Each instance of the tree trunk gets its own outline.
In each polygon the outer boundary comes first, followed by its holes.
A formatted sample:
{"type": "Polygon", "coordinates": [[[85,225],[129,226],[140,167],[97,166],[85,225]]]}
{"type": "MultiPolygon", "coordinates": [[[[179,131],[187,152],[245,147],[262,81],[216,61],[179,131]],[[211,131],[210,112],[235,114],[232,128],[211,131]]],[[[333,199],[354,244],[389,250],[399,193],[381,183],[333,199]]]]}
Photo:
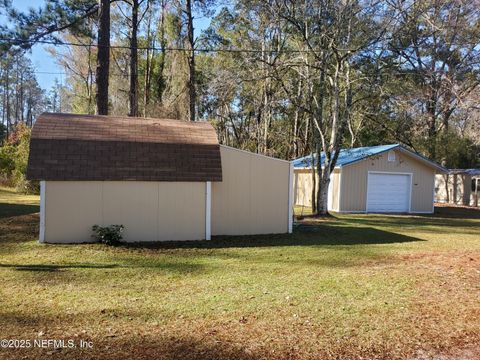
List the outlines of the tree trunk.
{"type": "Polygon", "coordinates": [[[450,178],[448,173],[443,176],[445,183],[446,201],[448,203],[450,203],[449,183],[450,178]]]}
{"type": "Polygon", "coordinates": [[[312,162],[311,167],[312,183],[311,202],[312,213],[316,214],[317,210],[317,203],[316,199],[317,193],[316,179],[315,170],[314,152],[312,150],[311,155],[312,162]]]}
{"type": "Polygon", "coordinates": [[[292,144],[293,158],[297,158],[298,156],[298,144],[297,140],[298,136],[297,137],[298,133],[299,113],[299,108],[297,107],[295,111],[293,129],[292,144]]]}
{"type": "Polygon", "coordinates": [[[8,141],[10,130],[10,125],[11,121],[10,116],[10,108],[9,89],[9,65],[7,62],[6,67],[6,80],[5,84],[6,102],[6,138],[8,141]]]}
{"type": "Polygon", "coordinates": [[[327,215],[328,213],[328,189],[330,181],[330,173],[328,169],[324,169],[323,173],[322,171],[322,176],[319,180],[318,194],[317,207],[317,214],[322,215],[327,215]]]}
{"type": "Polygon", "coordinates": [[[430,90],[431,94],[427,102],[427,112],[428,120],[427,118],[428,126],[428,144],[429,158],[436,160],[436,145],[437,129],[436,124],[436,98],[434,92],[436,91],[432,88],[430,90]]]}
{"type": "MultiPolygon", "coordinates": [[[[5,85],[4,87],[2,97],[2,125],[6,126],[5,125],[5,109],[6,111],[5,106],[5,85]]],[[[3,76],[3,72],[2,70],[2,74],[3,76]]]]}
{"type": "Polygon", "coordinates": [[[90,41],[87,48],[88,58],[88,71],[87,75],[86,88],[88,99],[88,114],[93,114],[94,112],[93,97],[93,79],[92,58],[92,50],[91,41],[90,41]]]}
{"type": "Polygon", "coordinates": [[[100,3],[99,8],[98,42],[97,68],[96,77],[96,86],[97,84],[96,92],[97,114],[102,115],[108,115],[108,109],[109,65],[110,39],[110,0],[99,0],[100,3]]]}
{"type": "Polygon", "coordinates": [[[154,56],[154,50],[150,50],[150,47],[155,48],[155,36],[152,36],[151,24],[152,18],[152,12],[151,10],[148,17],[147,26],[147,33],[146,37],[148,46],[147,45],[146,56],[145,72],[144,85],[144,107],[143,116],[146,117],[150,102],[150,98],[152,77],[152,73],[154,62],[153,60],[154,56]]]}
{"type": "MultiPolygon", "coordinates": [[[[293,158],[297,158],[299,156],[298,141],[299,124],[300,118],[300,107],[296,105],[294,114],[293,133],[292,142],[293,158]]],[[[296,96],[296,100],[299,104],[301,102],[300,100],[302,96],[303,84],[301,78],[298,82],[297,92],[296,96]]]]}
{"type": "Polygon", "coordinates": [[[132,13],[131,24],[130,47],[130,77],[129,100],[129,116],[134,117],[138,117],[138,47],[138,40],[137,36],[138,30],[138,24],[139,0],[132,0],[132,13]]]}
{"type": "MultiPolygon", "coordinates": [[[[323,215],[327,214],[328,202],[328,197],[324,196],[323,189],[325,185],[324,172],[328,170],[325,166],[322,171],[320,144],[320,128],[316,128],[319,136],[316,137],[317,147],[317,171],[319,182],[319,186],[316,195],[317,206],[315,214],[318,215],[323,215]]],[[[316,125],[324,123],[323,114],[324,95],[325,77],[325,71],[322,69],[320,76],[319,83],[319,92],[318,107],[316,113],[317,118],[316,125]]],[[[315,131],[315,127],[312,127],[312,131],[315,131]]],[[[324,147],[324,143],[322,140],[322,147],[324,147]]],[[[326,149],[324,149],[324,153],[327,154],[326,149]]],[[[328,161],[324,164],[328,165],[328,161]]],[[[328,189],[328,182],[327,187],[328,189]]],[[[328,179],[329,182],[329,176],[328,179]]]]}
{"type": "Polygon", "coordinates": [[[161,5],[161,14],[159,34],[160,38],[160,49],[161,53],[158,60],[159,64],[157,88],[158,96],[158,102],[161,107],[163,104],[163,94],[166,87],[166,82],[164,77],[164,73],[166,53],[166,47],[167,43],[165,33],[165,26],[166,4],[166,0],[162,0],[161,5]]]}
{"type": "Polygon", "coordinates": [[[196,113],[195,114],[196,104],[195,74],[195,65],[194,42],[194,29],[193,25],[192,4],[192,0],[186,0],[187,31],[187,37],[189,50],[188,51],[188,61],[189,73],[188,82],[189,104],[189,121],[195,121],[196,113]]]}

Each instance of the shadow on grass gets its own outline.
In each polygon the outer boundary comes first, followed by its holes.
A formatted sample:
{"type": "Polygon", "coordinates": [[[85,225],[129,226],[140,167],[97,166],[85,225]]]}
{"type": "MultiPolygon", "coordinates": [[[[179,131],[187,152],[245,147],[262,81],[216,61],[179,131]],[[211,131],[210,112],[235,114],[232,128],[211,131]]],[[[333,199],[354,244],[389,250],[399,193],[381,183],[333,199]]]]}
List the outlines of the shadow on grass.
{"type": "Polygon", "coordinates": [[[179,248],[210,249],[233,248],[263,247],[306,246],[323,246],[371,244],[381,244],[398,243],[418,241],[426,241],[421,239],[413,237],[368,227],[331,226],[325,225],[299,224],[295,226],[293,234],[280,234],[237,236],[215,236],[209,241],[204,240],[200,241],[176,241],[124,243],[121,247],[132,248],[148,248],[152,249],[179,248]]]}
{"type": "Polygon", "coordinates": [[[91,263],[69,264],[0,264],[0,268],[12,268],[18,271],[45,273],[58,272],[63,270],[78,269],[90,269],[94,270],[101,269],[134,269],[139,268],[165,270],[185,274],[195,272],[203,269],[202,264],[197,264],[182,262],[171,262],[161,261],[159,262],[150,262],[146,263],[142,262],[134,262],[128,265],[122,264],[99,264],[91,263]]]}
{"type": "Polygon", "coordinates": [[[476,208],[470,207],[443,206],[442,206],[436,206],[435,209],[434,214],[427,214],[422,216],[429,217],[435,217],[450,218],[457,219],[455,218],[464,219],[476,219],[480,220],[480,207],[476,208]]]}
{"type": "Polygon", "coordinates": [[[136,359],[181,359],[186,360],[209,359],[227,359],[248,360],[274,358],[292,358],[291,354],[286,353],[281,356],[270,354],[265,347],[258,346],[253,350],[248,350],[244,344],[225,341],[215,335],[215,331],[202,336],[192,337],[186,335],[180,336],[169,336],[161,335],[145,337],[141,339],[138,337],[131,337],[124,339],[113,339],[113,341],[102,341],[102,346],[100,351],[95,354],[100,358],[107,359],[112,359],[121,358],[124,353],[133,354],[136,359]],[[107,351],[103,348],[116,349],[107,351]]]}
{"type": "Polygon", "coordinates": [[[20,204],[0,203],[0,218],[12,217],[14,216],[25,215],[39,212],[40,210],[39,206],[37,205],[20,204]]]}
{"type": "MultiPolygon", "coordinates": [[[[124,314],[110,313],[84,313],[66,316],[59,309],[56,317],[39,314],[30,315],[17,313],[11,314],[0,313],[0,325],[9,330],[9,334],[20,334],[31,333],[33,328],[42,330],[45,334],[45,338],[65,339],[65,343],[72,338],[78,345],[79,339],[90,341],[94,344],[93,348],[71,347],[60,347],[48,352],[43,348],[34,346],[15,349],[3,349],[2,360],[25,358],[42,359],[96,359],[113,360],[127,358],[143,360],[152,359],[176,360],[223,359],[249,360],[273,358],[265,346],[258,346],[253,350],[247,349],[245,345],[239,342],[226,341],[217,333],[222,331],[217,330],[211,321],[204,320],[207,327],[202,327],[192,335],[188,334],[188,329],[175,327],[179,325],[161,326],[155,325],[153,329],[141,324],[132,329],[132,325],[125,326],[124,314]],[[86,328],[79,338],[72,334],[86,328]],[[101,330],[90,330],[91,325],[97,325],[101,330]],[[104,330],[106,321],[109,325],[108,330],[104,330]],[[59,336],[55,329],[62,329],[59,336]],[[156,329],[165,330],[160,332],[156,329]]],[[[128,317],[135,318],[131,313],[128,317]]],[[[291,358],[289,355],[281,358],[291,358]]]]}
{"type": "Polygon", "coordinates": [[[14,268],[15,270],[22,271],[50,272],[54,272],[65,269],[109,269],[121,267],[116,264],[68,264],[64,265],[56,264],[30,264],[26,265],[14,264],[0,264],[0,268],[14,268]]]}
{"type": "MultiPolygon", "coordinates": [[[[359,224],[363,226],[386,227],[390,227],[396,230],[404,230],[413,229],[427,232],[444,233],[456,232],[457,231],[464,233],[478,232],[479,227],[479,223],[473,219],[467,219],[459,217],[441,218],[432,214],[428,215],[424,214],[413,216],[388,216],[371,214],[369,215],[359,215],[354,218],[342,218],[346,223],[355,224],[359,224]]],[[[343,221],[338,224],[343,226],[343,221]]],[[[337,224],[331,224],[335,226],[337,224]]]]}

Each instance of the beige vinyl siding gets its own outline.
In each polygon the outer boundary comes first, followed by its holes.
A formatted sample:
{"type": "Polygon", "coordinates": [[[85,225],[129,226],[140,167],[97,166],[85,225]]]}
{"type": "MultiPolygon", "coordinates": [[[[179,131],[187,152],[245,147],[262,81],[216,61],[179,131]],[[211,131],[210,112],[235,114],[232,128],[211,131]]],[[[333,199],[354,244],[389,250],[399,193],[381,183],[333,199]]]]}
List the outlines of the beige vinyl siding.
{"type": "Polygon", "coordinates": [[[121,224],[125,225],[124,241],[130,242],[149,241],[184,240],[197,240],[205,238],[205,182],[153,182],[131,181],[46,181],[45,198],[45,242],[57,243],[84,242],[92,241],[91,236],[91,227],[95,224],[102,225],[121,224]]]}
{"type": "MultiPolygon", "coordinates": [[[[294,204],[301,206],[311,207],[311,197],[313,184],[311,170],[307,169],[295,169],[294,172],[294,204]]],[[[319,178],[316,174],[316,180],[319,178]]]]}
{"type": "Polygon", "coordinates": [[[387,153],[380,154],[360,161],[342,168],[341,195],[340,211],[362,212],[366,211],[367,181],[369,171],[408,173],[412,173],[412,185],[411,212],[432,212],[433,208],[433,198],[435,170],[416,159],[402,152],[395,150],[395,162],[388,162],[387,153]]]}
{"type": "Polygon", "coordinates": [[[212,235],[246,235],[253,234],[286,233],[288,229],[288,214],[289,206],[288,202],[289,186],[290,162],[271,158],[227,147],[221,146],[221,154],[223,182],[212,182],[212,235]]]}
{"type": "Polygon", "coordinates": [[[103,225],[102,204],[102,193],[103,191],[102,182],[88,182],[78,181],[72,182],[68,181],[45,181],[45,242],[52,243],[92,242],[91,227],[96,224],[103,225]]]}
{"type": "MultiPolygon", "coordinates": [[[[311,199],[312,197],[312,191],[313,183],[312,178],[311,169],[295,169],[294,172],[294,204],[301,206],[311,207],[312,203],[311,199]]],[[[335,211],[338,211],[339,199],[339,191],[340,177],[341,169],[334,169],[334,171],[331,175],[331,183],[330,183],[332,195],[329,199],[329,202],[331,199],[332,203],[328,206],[335,211]]],[[[318,176],[316,173],[316,183],[318,187],[318,176]]]]}

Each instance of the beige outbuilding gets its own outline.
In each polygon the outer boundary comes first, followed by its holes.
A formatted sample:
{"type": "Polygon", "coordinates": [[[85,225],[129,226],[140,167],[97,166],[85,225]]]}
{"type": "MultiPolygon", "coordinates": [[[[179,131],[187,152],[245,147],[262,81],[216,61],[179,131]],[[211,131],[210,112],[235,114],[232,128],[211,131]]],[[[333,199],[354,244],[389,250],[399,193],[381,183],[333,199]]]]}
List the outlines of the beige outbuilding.
{"type": "Polygon", "coordinates": [[[445,173],[436,175],[435,194],[435,198],[436,202],[444,203],[448,203],[467,206],[479,206],[480,184],[480,169],[452,169],[445,173]]]}
{"type": "MultiPolygon", "coordinates": [[[[328,192],[328,209],[335,212],[376,213],[432,213],[434,209],[434,182],[436,173],[444,173],[446,169],[434,162],[398,144],[345,149],[340,151],[335,169],[331,174],[328,192]]],[[[313,183],[312,178],[312,161],[316,167],[316,158],[308,156],[294,160],[294,204],[310,207],[311,203],[313,183]]],[[[321,161],[323,164],[323,153],[321,161]]]]}
{"type": "Polygon", "coordinates": [[[186,122],[174,120],[112,117],[45,113],[40,116],[33,127],[27,176],[30,179],[40,180],[41,190],[40,223],[40,242],[55,243],[91,242],[92,225],[122,224],[125,228],[123,235],[126,242],[196,240],[209,239],[216,235],[243,235],[292,232],[293,182],[293,166],[290,162],[260,155],[218,144],[215,129],[206,122],[186,122]]]}

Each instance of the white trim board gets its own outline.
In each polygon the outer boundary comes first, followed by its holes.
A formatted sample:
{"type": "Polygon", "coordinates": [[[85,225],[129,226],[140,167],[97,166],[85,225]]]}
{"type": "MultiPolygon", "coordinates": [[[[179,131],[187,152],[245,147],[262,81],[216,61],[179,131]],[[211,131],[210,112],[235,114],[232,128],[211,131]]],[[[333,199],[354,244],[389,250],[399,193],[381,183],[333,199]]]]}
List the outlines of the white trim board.
{"type": "Polygon", "coordinates": [[[339,174],[339,178],[338,195],[338,205],[336,210],[337,212],[341,212],[341,207],[343,188],[343,177],[342,175],[343,171],[340,171],[339,174]]]}
{"type": "Polygon", "coordinates": [[[46,210],[45,212],[46,196],[45,198],[46,192],[46,182],[47,181],[44,180],[40,181],[40,216],[39,237],[39,242],[44,244],[45,240],[45,216],[46,210]]]}
{"type": "Polygon", "coordinates": [[[207,180],[206,184],[205,193],[205,239],[207,240],[211,240],[211,187],[211,182],[207,180]]]}
{"type": "MultiPolygon", "coordinates": [[[[368,188],[369,190],[368,182],[370,174],[377,174],[398,175],[406,175],[410,177],[409,195],[408,202],[408,213],[412,213],[411,204],[412,206],[412,197],[413,177],[413,173],[407,172],[400,172],[378,171],[368,171],[367,173],[366,186],[367,187],[366,191],[365,212],[366,213],[371,213],[368,208],[369,193],[368,188]]],[[[389,212],[384,212],[387,213],[389,212]]],[[[396,212],[391,212],[394,213],[396,212]]]]}
{"type": "Polygon", "coordinates": [[[293,205],[294,207],[293,200],[294,202],[293,195],[293,179],[294,175],[293,164],[294,163],[290,162],[289,173],[289,179],[288,200],[288,233],[292,233],[293,229],[293,205]]]}

